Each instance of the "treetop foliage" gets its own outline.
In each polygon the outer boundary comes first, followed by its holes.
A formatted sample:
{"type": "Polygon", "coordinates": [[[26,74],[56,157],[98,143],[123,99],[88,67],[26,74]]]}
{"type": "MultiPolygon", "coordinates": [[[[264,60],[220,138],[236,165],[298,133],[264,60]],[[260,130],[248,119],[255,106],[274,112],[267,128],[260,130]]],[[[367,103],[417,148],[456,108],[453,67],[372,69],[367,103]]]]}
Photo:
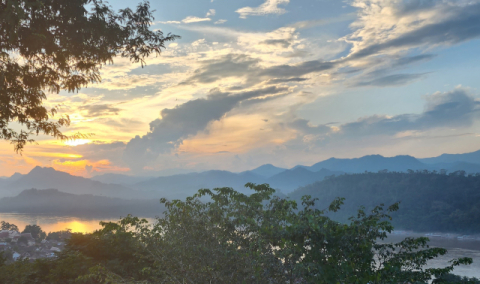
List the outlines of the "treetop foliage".
{"type": "Polygon", "coordinates": [[[390,214],[398,210],[398,203],[387,207],[381,205],[368,212],[362,208],[345,225],[332,220],[325,214],[331,211],[342,210],[343,198],[335,199],[328,207],[322,210],[315,208],[317,200],[307,196],[302,197],[302,207],[295,201],[274,196],[274,190],[267,185],[246,184],[254,193],[246,195],[229,188],[204,189],[185,200],[160,200],[167,207],[163,216],[150,225],[146,220],[131,216],[122,219],[118,222],[102,222],[103,229],[90,234],[72,234],[65,249],[54,259],[44,259],[33,262],[22,261],[0,266],[0,283],[7,283],[338,283],[427,283],[432,280],[436,283],[479,283],[474,279],[462,279],[449,274],[455,266],[472,263],[470,258],[453,259],[449,266],[441,268],[426,268],[427,261],[446,254],[446,249],[428,247],[428,238],[407,238],[398,243],[388,243],[387,234],[393,230],[390,214]]]}
{"type": "Polygon", "coordinates": [[[11,224],[7,222],[3,221],[1,221],[1,230],[7,230],[14,231],[18,231],[18,228],[15,224],[11,224]]]}
{"type": "Polygon", "coordinates": [[[79,138],[81,134],[68,137],[61,132],[61,127],[70,125],[69,116],[63,116],[54,122],[50,120],[58,111],[58,106],[49,110],[42,104],[47,98],[45,92],[59,92],[63,90],[73,92],[92,83],[101,82],[100,69],[104,64],[113,63],[114,56],[128,57],[133,63],[140,62],[143,68],[146,58],[152,54],[159,54],[165,43],[179,37],[171,34],[164,35],[161,30],[153,31],[149,29],[154,20],[150,6],[146,1],[139,4],[135,11],[128,8],[115,12],[103,0],[0,0],[0,138],[12,141],[17,152],[22,150],[26,143],[34,141],[29,137],[43,133],[60,139],[79,138]],[[18,132],[9,127],[9,122],[15,122],[26,128],[18,132]]]}
{"type": "Polygon", "coordinates": [[[30,233],[34,239],[40,241],[46,238],[46,233],[42,230],[40,226],[36,225],[26,225],[25,229],[22,232],[22,234],[26,233],[30,233]]]}

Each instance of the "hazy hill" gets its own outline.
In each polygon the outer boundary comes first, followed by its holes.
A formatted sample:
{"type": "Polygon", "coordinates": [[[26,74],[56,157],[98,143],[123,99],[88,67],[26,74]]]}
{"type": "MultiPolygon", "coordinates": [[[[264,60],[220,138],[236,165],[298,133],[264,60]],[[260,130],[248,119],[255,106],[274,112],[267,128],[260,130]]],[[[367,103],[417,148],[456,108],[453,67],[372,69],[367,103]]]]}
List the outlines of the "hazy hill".
{"type": "Polygon", "coordinates": [[[3,180],[7,182],[12,182],[17,180],[23,176],[23,174],[21,174],[17,172],[15,173],[11,176],[4,176],[0,177],[0,180],[3,180]]]}
{"type": "Polygon", "coordinates": [[[326,169],[322,169],[316,172],[313,172],[302,167],[298,167],[293,169],[284,171],[280,173],[269,178],[266,182],[272,187],[276,189],[280,189],[283,193],[288,193],[302,186],[305,186],[314,182],[323,180],[327,176],[343,174],[343,172],[337,171],[331,171],[326,169]]]}
{"type": "Polygon", "coordinates": [[[428,173],[369,173],[365,174],[354,174],[344,175],[311,184],[291,193],[290,197],[299,201],[302,195],[309,195],[319,199],[317,206],[321,209],[327,208],[331,201],[338,197],[346,197],[344,208],[334,215],[338,220],[346,221],[348,217],[354,215],[359,206],[365,206],[369,210],[382,203],[388,206],[401,200],[400,210],[394,214],[394,224],[399,228],[421,231],[469,232],[480,233],[480,176],[466,176],[451,174],[447,175],[428,173]]]}
{"type": "Polygon", "coordinates": [[[210,171],[199,173],[194,173],[164,177],[160,177],[143,182],[134,185],[134,188],[153,198],[166,197],[172,199],[184,198],[195,193],[202,188],[231,187],[239,191],[246,193],[251,193],[250,189],[245,189],[244,185],[249,182],[260,184],[263,183],[269,183],[273,188],[277,189],[282,193],[287,193],[302,186],[309,184],[313,182],[323,180],[324,176],[329,176],[333,174],[341,174],[341,172],[330,171],[325,169],[317,172],[312,172],[306,169],[300,168],[290,170],[285,170],[269,178],[256,174],[252,171],[243,172],[238,174],[226,171],[210,171]]]}
{"type": "Polygon", "coordinates": [[[65,215],[103,217],[109,216],[114,217],[126,216],[128,213],[136,216],[153,217],[157,215],[161,215],[164,207],[156,200],[126,200],[101,196],[87,195],[78,195],[61,192],[55,189],[49,189],[43,190],[32,189],[23,191],[15,197],[7,197],[0,199],[0,212],[10,212],[40,214],[65,215]]]}
{"type": "Polygon", "coordinates": [[[32,188],[43,189],[54,188],[64,192],[75,194],[89,194],[130,199],[131,198],[157,199],[164,197],[171,199],[185,198],[192,195],[202,188],[232,187],[245,193],[252,193],[243,186],[249,182],[258,183],[268,183],[283,192],[289,192],[297,188],[322,179],[326,176],[339,173],[325,170],[315,173],[305,169],[285,170],[271,166],[262,169],[268,169],[272,172],[280,170],[283,171],[269,178],[256,174],[252,170],[240,173],[234,173],[226,171],[210,171],[153,178],[148,179],[123,175],[110,174],[89,179],[72,175],[49,168],[35,167],[30,173],[21,176],[12,182],[10,178],[6,180],[0,180],[0,187],[3,192],[2,196],[13,196],[26,189],[32,188]],[[94,179],[99,179],[105,182],[115,181],[124,184],[104,183],[94,179]],[[137,179],[141,181],[127,186],[126,183],[134,183],[137,179]]]}
{"type": "Polygon", "coordinates": [[[97,181],[108,184],[120,184],[128,186],[131,185],[153,179],[153,177],[143,177],[131,176],[122,174],[118,174],[108,173],[109,174],[98,175],[91,178],[89,179],[96,181],[97,181]]]}
{"type": "Polygon", "coordinates": [[[26,189],[32,188],[43,189],[54,188],[64,192],[76,194],[92,194],[102,196],[129,198],[135,198],[139,196],[131,189],[121,185],[109,184],[105,184],[85,178],[71,175],[65,172],[57,171],[52,168],[43,168],[37,166],[26,175],[21,176],[19,179],[9,183],[3,184],[4,191],[9,193],[10,196],[15,195],[26,189]]]}
{"type": "Polygon", "coordinates": [[[480,164],[465,161],[449,162],[457,159],[474,160],[479,151],[473,153],[454,155],[443,155],[439,157],[426,159],[430,163],[426,164],[411,156],[384,157],[379,155],[373,155],[352,159],[340,159],[332,158],[315,164],[311,166],[297,166],[289,170],[267,164],[252,170],[239,173],[234,173],[226,171],[209,171],[198,173],[181,174],[152,178],[131,176],[119,174],[107,174],[94,177],[89,179],[72,175],[49,168],[36,167],[29,173],[25,175],[17,174],[5,179],[0,179],[0,196],[13,196],[26,189],[33,188],[43,189],[55,188],[61,191],[76,194],[90,194],[104,196],[126,198],[157,198],[165,197],[170,199],[187,197],[195,193],[201,188],[231,187],[246,193],[250,193],[243,187],[247,182],[260,183],[267,183],[284,193],[288,193],[300,187],[321,180],[326,176],[337,175],[344,173],[353,173],[376,172],[384,170],[402,172],[409,170],[436,170],[445,169],[449,172],[463,170],[470,174],[480,172],[480,164]]]}
{"type": "MultiPolygon", "coordinates": [[[[312,171],[316,171],[323,168],[335,171],[341,171],[351,173],[376,172],[384,170],[401,172],[405,172],[408,170],[434,170],[438,171],[442,169],[452,172],[460,170],[464,170],[468,173],[476,173],[480,172],[480,160],[476,160],[477,163],[466,162],[462,161],[454,162],[436,162],[435,157],[427,163],[423,163],[424,159],[420,160],[410,156],[406,156],[384,157],[380,155],[372,155],[359,158],[349,159],[340,159],[332,158],[315,164],[309,167],[307,166],[296,166],[299,167],[303,167],[312,171]]],[[[459,155],[462,157],[473,157],[466,154],[466,156],[459,155]]],[[[448,160],[449,159],[440,159],[437,161],[448,160]]],[[[474,158],[469,160],[475,160],[474,158]]]]}
{"type": "Polygon", "coordinates": [[[268,178],[278,174],[286,170],[287,169],[277,167],[270,164],[266,164],[259,167],[249,171],[248,172],[254,173],[254,174],[268,178]]]}
{"type": "Polygon", "coordinates": [[[443,154],[437,157],[430,158],[418,159],[422,162],[427,164],[448,163],[452,163],[461,162],[475,164],[480,164],[480,150],[475,152],[460,154],[443,154]]]}
{"type": "Polygon", "coordinates": [[[340,159],[332,158],[315,164],[309,167],[304,167],[312,171],[318,171],[322,169],[327,169],[335,171],[340,171],[352,173],[362,173],[366,171],[375,172],[386,169],[390,171],[405,171],[409,169],[415,170],[420,169],[427,169],[427,166],[415,158],[410,156],[406,156],[384,157],[380,155],[370,155],[359,158],[349,159],[340,159]]]}
{"type": "Polygon", "coordinates": [[[204,188],[227,187],[232,187],[240,191],[249,192],[243,187],[247,182],[262,183],[265,179],[252,173],[246,172],[238,174],[225,171],[207,171],[207,172],[176,175],[164,177],[160,177],[143,182],[134,185],[135,188],[144,192],[149,196],[157,198],[162,197],[173,199],[183,198],[190,196],[198,191],[198,189],[204,188]]]}

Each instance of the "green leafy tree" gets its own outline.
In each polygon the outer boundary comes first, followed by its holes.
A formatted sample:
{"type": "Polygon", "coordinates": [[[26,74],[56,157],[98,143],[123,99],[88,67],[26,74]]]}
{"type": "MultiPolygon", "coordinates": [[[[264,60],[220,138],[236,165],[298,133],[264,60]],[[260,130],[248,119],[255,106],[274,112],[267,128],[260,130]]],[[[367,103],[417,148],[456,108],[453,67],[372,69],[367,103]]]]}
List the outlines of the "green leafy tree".
{"type": "Polygon", "coordinates": [[[200,190],[198,194],[183,201],[172,201],[162,200],[167,209],[163,218],[159,218],[153,228],[137,223],[135,227],[140,240],[159,265],[149,270],[159,278],[172,283],[362,283],[425,283],[435,276],[439,277],[452,271],[454,266],[471,263],[471,258],[454,259],[449,267],[430,269],[424,268],[428,260],[446,254],[446,249],[428,247],[428,238],[408,238],[397,244],[384,244],[377,241],[387,239],[387,233],[393,230],[389,214],[399,209],[397,203],[386,209],[379,205],[368,214],[362,209],[344,225],[327,218],[326,213],[338,211],[343,203],[343,199],[337,199],[325,210],[314,209],[316,200],[307,196],[303,197],[301,207],[294,201],[273,196],[274,190],[267,185],[246,184],[255,192],[249,196],[228,188],[219,188],[212,190],[200,190]],[[212,201],[204,202],[205,197],[212,201]]]}
{"type": "Polygon", "coordinates": [[[71,229],[66,229],[66,230],[54,232],[49,232],[46,238],[46,240],[59,241],[66,240],[70,238],[72,234],[71,231],[71,229]]]}
{"type": "Polygon", "coordinates": [[[36,225],[26,225],[25,229],[22,231],[22,235],[24,233],[30,233],[35,240],[40,241],[46,238],[46,233],[42,230],[40,226],[36,225]]]}
{"type": "Polygon", "coordinates": [[[152,54],[159,54],[167,41],[172,41],[179,36],[169,34],[164,36],[162,31],[151,31],[150,26],[154,19],[148,2],[140,3],[136,10],[126,9],[115,12],[101,0],[0,0],[0,138],[11,141],[16,151],[21,151],[27,142],[33,142],[32,135],[45,134],[61,139],[78,138],[80,134],[68,137],[62,133],[61,127],[70,125],[69,116],[63,116],[53,122],[52,118],[58,111],[58,106],[49,110],[43,104],[47,98],[45,92],[58,92],[62,90],[73,92],[92,83],[101,81],[100,68],[107,63],[112,63],[115,56],[127,57],[133,62],[145,63],[145,58],[152,54]],[[16,131],[10,127],[11,121],[21,125],[23,130],[16,131]]]}
{"type": "Polygon", "coordinates": [[[15,224],[11,224],[7,222],[3,221],[1,221],[1,229],[4,230],[18,231],[18,228],[15,224]]]}
{"type": "Polygon", "coordinates": [[[17,244],[21,244],[28,245],[28,241],[27,237],[23,236],[20,236],[18,239],[17,244]]]}
{"type": "Polygon", "coordinates": [[[331,220],[326,214],[342,209],[343,199],[335,199],[328,208],[321,210],[315,208],[317,200],[304,196],[300,207],[295,201],[274,196],[274,190],[267,185],[246,184],[254,192],[249,196],[228,188],[204,189],[183,201],[177,200],[171,201],[161,200],[167,206],[163,217],[150,224],[145,220],[129,216],[117,222],[101,222],[103,228],[91,234],[72,234],[65,249],[54,259],[41,259],[34,262],[22,261],[0,266],[0,283],[213,283],[418,283],[476,283],[474,279],[459,278],[450,274],[455,266],[472,263],[470,258],[454,259],[449,266],[441,268],[425,268],[426,262],[446,253],[443,248],[428,248],[428,238],[408,238],[398,243],[388,243],[387,235],[392,229],[390,214],[398,209],[398,203],[386,208],[381,205],[368,212],[362,208],[345,224],[331,220]]]}
{"type": "Polygon", "coordinates": [[[8,256],[6,251],[2,251],[1,253],[0,251],[0,267],[4,265],[5,265],[5,264],[9,258],[9,256],[8,256]]]}

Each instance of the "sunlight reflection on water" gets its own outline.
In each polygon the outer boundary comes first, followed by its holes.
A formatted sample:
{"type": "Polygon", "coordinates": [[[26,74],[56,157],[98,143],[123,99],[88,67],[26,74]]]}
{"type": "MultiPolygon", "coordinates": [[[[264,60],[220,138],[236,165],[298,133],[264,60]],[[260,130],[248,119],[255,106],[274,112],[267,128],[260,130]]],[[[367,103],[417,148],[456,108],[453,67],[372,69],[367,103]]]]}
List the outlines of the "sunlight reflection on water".
{"type": "MultiPolygon", "coordinates": [[[[92,219],[75,217],[61,216],[35,215],[11,213],[0,213],[0,221],[5,221],[17,225],[21,231],[27,225],[39,225],[46,233],[70,229],[74,232],[89,233],[99,229],[101,230],[100,221],[110,221],[115,222],[121,219],[119,218],[116,219],[112,218],[92,219]]],[[[155,219],[149,218],[146,218],[150,223],[155,219]]]]}

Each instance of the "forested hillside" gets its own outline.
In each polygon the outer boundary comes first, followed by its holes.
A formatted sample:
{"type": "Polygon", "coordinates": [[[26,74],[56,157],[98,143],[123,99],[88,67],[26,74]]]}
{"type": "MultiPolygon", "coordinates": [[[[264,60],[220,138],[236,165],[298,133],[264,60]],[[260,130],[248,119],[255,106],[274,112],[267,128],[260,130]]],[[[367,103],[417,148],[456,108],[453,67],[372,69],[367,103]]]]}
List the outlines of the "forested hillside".
{"type": "Polygon", "coordinates": [[[290,194],[291,199],[299,200],[304,195],[310,195],[315,198],[319,198],[317,208],[326,208],[337,196],[346,198],[343,210],[331,216],[335,219],[345,221],[349,216],[353,215],[360,206],[365,206],[367,210],[383,202],[386,206],[400,201],[400,210],[393,215],[394,219],[393,223],[397,229],[403,229],[419,231],[435,231],[473,233],[480,233],[480,175],[466,175],[461,171],[449,174],[443,174],[425,171],[411,172],[407,173],[386,172],[343,175],[326,179],[301,188],[290,194]]]}
{"type": "Polygon", "coordinates": [[[163,214],[164,208],[159,203],[158,199],[144,200],[134,200],[136,199],[127,200],[103,196],[87,195],[78,195],[62,192],[55,189],[38,190],[36,189],[25,190],[15,197],[6,197],[0,199],[0,212],[11,212],[33,214],[39,214],[60,215],[86,217],[94,217],[98,218],[126,216],[128,214],[132,214],[147,217],[153,217],[163,214]]]}

